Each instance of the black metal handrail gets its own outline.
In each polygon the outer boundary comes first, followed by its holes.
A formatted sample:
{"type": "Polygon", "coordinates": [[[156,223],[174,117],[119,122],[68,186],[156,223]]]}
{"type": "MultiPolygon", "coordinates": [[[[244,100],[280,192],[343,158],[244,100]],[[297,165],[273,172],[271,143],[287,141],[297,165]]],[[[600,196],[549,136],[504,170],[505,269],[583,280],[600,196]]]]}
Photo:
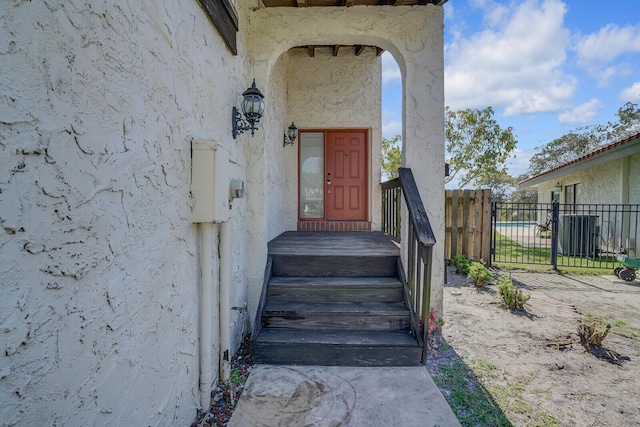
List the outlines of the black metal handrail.
{"type": "Polygon", "coordinates": [[[407,286],[405,299],[413,315],[421,319],[421,325],[413,329],[420,333],[418,341],[423,347],[422,363],[426,365],[428,342],[433,248],[436,240],[414,178],[410,168],[399,168],[399,178],[382,184],[383,196],[383,231],[400,238],[400,227],[401,219],[399,191],[403,194],[408,216],[407,241],[407,259],[406,278],[407,286]]]}

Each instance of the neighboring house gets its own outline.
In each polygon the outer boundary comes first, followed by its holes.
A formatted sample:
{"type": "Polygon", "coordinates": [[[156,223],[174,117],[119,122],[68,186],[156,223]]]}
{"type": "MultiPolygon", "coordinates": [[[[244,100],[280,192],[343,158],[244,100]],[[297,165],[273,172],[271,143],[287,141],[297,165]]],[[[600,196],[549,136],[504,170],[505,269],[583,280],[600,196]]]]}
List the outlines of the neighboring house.
{"type": "MultiPolygon", "coordinates": [[[[432,304],[441,314],[444,271],[444,134],[443,0],[397,0],[394,6],[377,6],[376,0],[354,2],[337,0],[167,0],[163,2],[90,0],[82,2],[1,2],[0,79],[0,256],[2,352],[0,356],[0,418],[5,425],[186,425],[207,402],[217,375],[225,376],[225,359],[235,352],[255,315],[262,288],[268,242],[287,230],[302,229],[309,218],[326,227],[329,222],[356,222],[360,228],[380,230],[381,51],[391,52],[401,69],[403,89],[403,166],[412,168],[438,243],[434,248],[432,304]],[[318,203],[323,186],[299,189],[299,182],[314,178],[312,165],[343,135],[354,135],[364,156],[358,159],[364,171],[347,201],[359,209],[347,218],[318,203]],[[212,225],[193,217],[200,201],[192,192],[192,159],[209,162],[212,180],[222,184],[224,210],[212,225]],[[232,111],[253,79],[264,96],[265,110],[257,130],[232,137],[232,111]],[[233,177],[246,192],[226,207],[227,184],[233,177]],[[300,131],[294,146],[283,147],[283,134],[293,120],[300,131]],[[213,291],[211,299],[203,298],[201,288],[207,280],[213,291]]],[[[627,168],[639,176],[637,155],[627,168]]]]}
{"type": "Polygon", "coordinates": [[[640,133],[622,140],[612,143],[518,183],[521,189],[531,188],[538,189],[538,203],[549,203],[556,199],[563,204],[640,204],[640,133]]]}
{"type": "Polygon", "coordinates": [[[600,227],[596,231],[600,236],[598,244],[602,251],[605,247],[609,251],[621,249],[637,251],[638,222],[637,207],[640,203],[640,133],[627,138],[607,145],[519,183],[521,189],[529,188],[538,189],[538,203],[550,203],[554,200],[558,200],[567,214],[598,218],[594,226],[600,227]],[[637,208],[625,208],[620,205],[631,205],[637,208]],[[570,205],[581,205],[571,209],[570,205]]]}

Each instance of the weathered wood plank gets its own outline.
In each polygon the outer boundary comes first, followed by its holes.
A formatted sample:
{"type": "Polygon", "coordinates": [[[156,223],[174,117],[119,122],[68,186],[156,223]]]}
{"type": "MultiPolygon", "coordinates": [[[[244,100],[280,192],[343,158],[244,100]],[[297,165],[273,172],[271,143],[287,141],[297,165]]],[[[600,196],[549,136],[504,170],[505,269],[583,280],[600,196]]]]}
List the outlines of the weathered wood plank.
{"type": "Polygon", "coordinates": [[[399,176],[405,200],[409,213],[410,221],[414,224],[419,242],[423,245],[434,245],[436,240],[421,198],[412,172],[410,168],[399,168],[399,176]]]}
{"type": "Polygon", "coordinates": [[[321,331],[311,331],[291,329],[284,329],[264,328],[262,333],[257,341],[262,343],[281,344],[304,344],[308,343],[313,344],[338,345],[342,344],[347,345],[382,346],[407,347],[413,347],[418,346],[417,342],[414,336],[407,331],[341,331],[337,330],[321,331]]]}
{"type": "Polygon", "coordinates": [[[268,299],[274,301],[323,302],[373,301],[386,302],[395,302],[402,301],[402,285],[398,279],[391,277],[374,278],[308,277],[274,277],[271,281],[268,288],[268,299]]]}
{"type": "Polygon", "coordinates": [[[274,345],[257,343],[252,350],[252,356],[255,362],[265,364],[304,365],[339,366],[377,367],[388,366],[419,366],[422,352],[421,348],[393,347],[352,346],[338,345],[310,344],[292,345],[278,344],[274,345]]]}
{"type": "Polygon", "coordinates": [[[254,322],[252,330],[252,336],[254,340],[258,335],[261,328],[261,321],[260,317],[267,300],[267,295],[269,283],[271,281],[273,269],[273,261],[271,257],[268,257],[265,269],[260,299],[258,303],[257,313],[254,319],[254,322]]]}
{"type": "Polygon", "coordinates": [[[386,256],[347,256],[345,255],[337,256],[290,255],[272,255],[274,260],[274,276],[313,276],[336,277],[373,277],[396,276],[396,257],[386,256]]]}
{"type": "Polygon", "coordinates": [[[471,198],[470,196],[471,190],[463,190],[462,205],[462,218],[460,218],[463,229],[462,232],[462,244],[463,252],[465,251],[469,252],[468,248],[470,248],[470,242],[469,235],[472,230],[470,227],[470,210],[471,198]]]}
{"type": "Polygon", "coordinates": [[[452,227],[451,236],[451,249],[452,257],[459,253],[458,230],[459,222],[458,224],[459,212],[459,192],[455,191],[452,195],[451,210],[451,229],[452,227]]]}
{"type": "Polygon", "coordinates": [[[308,331],[264,328],[258,340],[253,343],[252,356],[257,363],[339,366],[414,366],[419,364],[422,351],[413,336],[405,331],[308,331]]]}
{"type": "Polygon", "coordinates": [[[356,254],[360,256],[400,256],[399,243],[390,237],[380,232],[372,231],[342,232],[311,232],[307,231],[299,232],[287,231],[269,242],[268,247],[269,255],[313,255],[317,256],[324,255],[333,256],[352,255],[356,254]]]}
{"type": "Polygon", "coordinates": [[[377,302],[357,303],[314,303],[292,302],[269,301],[265,307],[262,318],[263,327],[278,328],[340,330],[408,330],[410,323],[409,312],[403,303],[381,303],[377,302]]]}

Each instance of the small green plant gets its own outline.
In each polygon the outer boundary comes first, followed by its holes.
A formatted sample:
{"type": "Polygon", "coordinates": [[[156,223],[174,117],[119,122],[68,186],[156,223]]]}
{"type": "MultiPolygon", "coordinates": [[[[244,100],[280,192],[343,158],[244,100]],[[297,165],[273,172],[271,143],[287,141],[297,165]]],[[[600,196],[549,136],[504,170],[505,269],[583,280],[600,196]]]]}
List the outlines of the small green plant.
{"type": "Polygon", "coordinates": [[[510,276],[509,277],[502,275],[498,277],[497,284],[499,291],[501,305],[509,309],[521,310],[524,308],[524,304],[530,299],[530,294],[525,293],[520,289],[516,288],[510,276]]]}
{"type": "Polygon", "coordinates": [[[484,261],[478,262],[472,262],[470,263],[468,276],[472,279],[472,283],[479,288],[490,282],[492,280],[493,276],[492,272],[486,267],[484,261]]]}
{"type": "Polygon", "coordinates": [[[451,261],[452,265],[456,267],[456,274],[460,274],[469,275],[470,261],[464,254],[456,254],[451,261]]]}
{"type": "Polygon", "coordinates": [[[235,368],[231,370],[229,380],[232,385],[236,385],[240,383],[241,378],[240,371],[236,368],[235,368]]]}

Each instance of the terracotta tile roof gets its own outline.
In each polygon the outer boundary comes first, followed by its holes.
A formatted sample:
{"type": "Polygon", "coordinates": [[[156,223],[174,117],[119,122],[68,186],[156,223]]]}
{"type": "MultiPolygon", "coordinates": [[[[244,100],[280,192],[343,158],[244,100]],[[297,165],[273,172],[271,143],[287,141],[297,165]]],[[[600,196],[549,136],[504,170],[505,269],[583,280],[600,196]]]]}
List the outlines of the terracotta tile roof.
{"type": "Polygon", "coordinates": [[[546,171],[522,181],[518,183],[520,185],[556,171],[566,167],[570,165],[578,163],[590,158],[594,157],[611,150],[615,148],[626,144],[634,140],[640,139],[640,133],[636,134],[622,140],[606,145],[588,153],[584,155],[564,163],[546,171]]]}

